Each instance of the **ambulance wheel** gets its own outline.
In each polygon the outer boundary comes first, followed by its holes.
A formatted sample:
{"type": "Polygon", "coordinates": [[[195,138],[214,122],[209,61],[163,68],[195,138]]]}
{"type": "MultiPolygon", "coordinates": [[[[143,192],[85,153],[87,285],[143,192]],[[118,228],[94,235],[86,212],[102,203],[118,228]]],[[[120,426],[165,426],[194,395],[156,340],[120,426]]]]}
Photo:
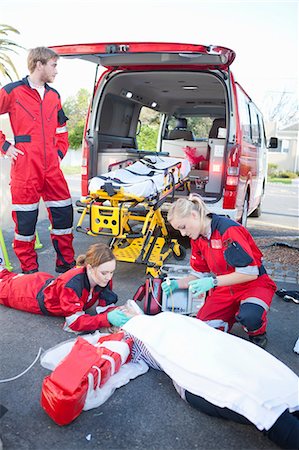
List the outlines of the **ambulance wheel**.
{"type": "Polygon", "coordinates": [[[256,218],[260,217],[262,212],[261,209],[261,204],[260,202],[258,206],[250,215],[250,217],[254,217],[256,218]]]}
{"type": "Polygon", "coordinates": [[[246,227],[247,223],[248,212],[249,208],[249,194],[247,190],[247,192],[244,201],[243,206],[243,210],[241,218],[240,217],[239,223],[245,227],[246,227]]]}
{"type": "Polygon", "coordinates": [[[180,260],[184,260],[186,256],[186,250],[183,246],[179,245],[179,254],[176,253],[173,247],[173,255],[175,259],[175,260],[180,261],[180,260]]]}

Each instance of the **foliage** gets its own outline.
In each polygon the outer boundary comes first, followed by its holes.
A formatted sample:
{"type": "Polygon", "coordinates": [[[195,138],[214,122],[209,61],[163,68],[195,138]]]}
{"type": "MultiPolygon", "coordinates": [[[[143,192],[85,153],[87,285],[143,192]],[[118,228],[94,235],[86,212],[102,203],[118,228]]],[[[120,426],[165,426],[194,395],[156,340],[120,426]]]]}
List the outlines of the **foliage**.
{"type": "Polygon", "coordinates": [[[297,178],[297,177],[296,173],[289,171],[280,171],[278,174],[279,177],[282,178],[289,179],[293,179],[297,178]]]}
{"type": "Polygon", "coordinates": [[[278,165],[273,163],[270,163],[269,162],[268,167],[267,173],[268,177],[273,177],[278,175],[278,169],[277,171],[278,165]]]}
{"type": "Polygon", "coordinates": [[[273,177],[268,179],[268,182],[278,183],[285,184],[289,185],[292,184],[292,180],[288,178],[281,178],[277,177],[273,177]]]}
{"type": "MultiPolygon", "coordinates": [[[[187,126],[188,130],[191,130],[196,138],[201,139],[207,139],[212,125],[213,121],[214,120],[209,117],[203,117],[197,116],[191,117],[187,117],[187,126]]],[[[168,126],[169,130],[173,130],[175,128],[176,124],[176,119],[177,118],[173,117],[168,121],[168,126]]]]}
{"type": "Polygon", "coordinates": [[[80,89],[76,95],[77,96],[68,97],[64,103],[63,108],[66,115],[69,119],[68,124],[70,148],[77,149],[81,147],[86,116],[90,100],[90,95],[87,89],[80,89]]]}
{"type": "MultiPolygon", "coordinates": [[[[12,32],[13,33],[19,34],[18,30],[8,25],[0,24],[0,75],[6,78],[13,82],[13,74],[18,78],[18,74],[14,64],[10,56],[6,53],[10,52],[17,53],[14,48],[24,48],[9,39],[5,38],[12,32]]],[[[3,84],[0,79],[0,87],[3,84]]]]}
{"type": "Polygon", "coordinates": [[[159,130],[161,117],[158,112],[146,107],[143,107],[139,116],[140,122],[140,131],[137,137],[137,143],[140,150],[144,149],[145,150],[151,150],[156,151],[159,130]]]}
{"type": "Polygon", "coordinates": [[[298,175],[296,173],[289,171],[279,171],[278,169],[278,165],[273,163],[269,163],[268,166],[268,180],[274,182],[284,182],[289,185],[288,181],[288,179],[291,184],[291,180],[297,178],[298,175]]]}
{"type": "Polygon", "coordinates": [[[141,150],[151,150],[156,151],[157,140],[158,138],[159,126],[155,124],[148,125],[144,124],[142,126],[140,134],[137,137],[138,148],[141,150]]]}
{"type": "Polygon", "coordinates": [[[264,101],[264,107],[263,109],[265,116],[266,121],[275,122],[281,127],[286,126],[294,122],[299,119],[299,111],[298,100],[294,94],[289,92],[284,91],[280,93],[279,92],[279,96],[271,94],[268,94],[264,101]]]}

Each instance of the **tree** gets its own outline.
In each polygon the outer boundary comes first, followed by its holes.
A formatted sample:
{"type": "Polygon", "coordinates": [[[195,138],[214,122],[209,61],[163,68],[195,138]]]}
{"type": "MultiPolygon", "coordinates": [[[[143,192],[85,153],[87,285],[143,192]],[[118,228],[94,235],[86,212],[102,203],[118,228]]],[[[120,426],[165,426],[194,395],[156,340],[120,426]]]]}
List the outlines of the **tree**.
{"type": "MultiPolygon", "coordinates": [[[[16,68],[7,52],[17,53],[13,48],[24,48],[19,45],[11,40],[6,38],[9,34],[11,32],[19,34],[19,31],[12,27],[7,25],[0,24],[0,73],[4,78],[8,78],[11,81],[13,81],[13,75],[18,76],[16,68]]],[[[0,86],[2,86],[1,79],[0,81],[0,86]]]]}
{"type": "Polygon", "coordinates": [[[278,92],[279,96],[271,94],[266,97],[265,102],[264,110],[265,114],[265,119],[270,122],[277,122],[278,126],[285,126],[290,124],[297,120],[299,115],[299,109],[298,102],[293,93],[285,91],[283,91],[279,93],[278,92]]]}
{"type": "Polygon", "coordinates": [[[90,94],[88,90],[81,88],[75,96],[67,98],[63,105],[64,112],[69,119],[68,124],[69,138],[70,148],[77,149],[81,147],[86,116],[88,108],[90,101],[90,94]]]}

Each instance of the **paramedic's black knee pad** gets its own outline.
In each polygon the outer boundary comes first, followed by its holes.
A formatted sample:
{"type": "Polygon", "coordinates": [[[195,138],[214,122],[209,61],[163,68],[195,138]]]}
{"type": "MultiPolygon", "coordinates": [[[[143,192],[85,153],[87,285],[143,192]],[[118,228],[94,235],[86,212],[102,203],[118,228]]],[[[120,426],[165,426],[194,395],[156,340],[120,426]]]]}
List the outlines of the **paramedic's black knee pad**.
{"type": "Polygon", "coordinates": [[[236,320],[242,324],[249,331],[253,331],[257,330],[261,327],[263,322],[262,320],[262,316],[265,310],[262,306],[251,303],[245,303],[240,305],[239,313],[236,316],[236,320]]]}

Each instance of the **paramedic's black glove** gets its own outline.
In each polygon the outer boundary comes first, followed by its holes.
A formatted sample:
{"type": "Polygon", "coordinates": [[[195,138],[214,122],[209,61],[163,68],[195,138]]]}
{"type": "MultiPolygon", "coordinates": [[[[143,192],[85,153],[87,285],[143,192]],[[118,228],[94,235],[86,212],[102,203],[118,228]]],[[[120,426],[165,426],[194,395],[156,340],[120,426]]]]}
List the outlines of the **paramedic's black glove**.
{"type": "Polygon", "coordinates": [[[119,327],[121,327],[131,318],[127,316],[119,309],[115,309],[107,313],[107,315],[108,321],[114,326],[119,327]]]}
{"type": "Polygon", "coordinates": [[[163,292],[168,296],[177,289],[179,288],[179,286],[177,280],[171,280],[167,279],[169,280],[164,281],[161,285],[163,292]]]}

